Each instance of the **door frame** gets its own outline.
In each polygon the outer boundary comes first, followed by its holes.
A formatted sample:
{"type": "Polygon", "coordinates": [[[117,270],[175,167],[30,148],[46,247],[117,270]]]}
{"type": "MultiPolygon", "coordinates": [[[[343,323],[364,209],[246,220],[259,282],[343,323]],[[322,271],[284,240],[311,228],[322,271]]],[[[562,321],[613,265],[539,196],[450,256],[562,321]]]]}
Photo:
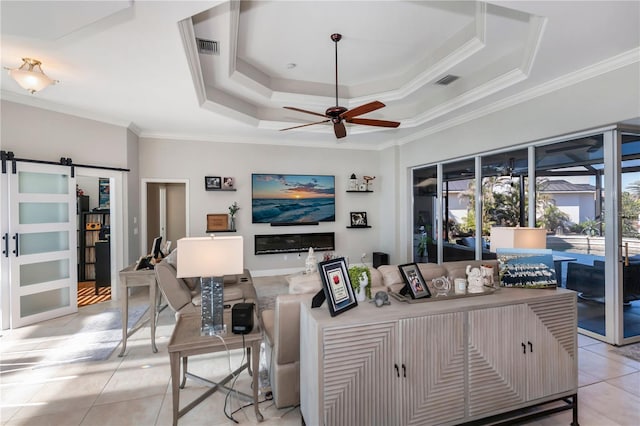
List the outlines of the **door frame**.
{"type": "MultiPolygon", "coordinates": [[[[173,179],[151,178],[142,178],[141,181],[140,198],[141,196],[140,204],[141,208],[140,221],[140,257],[149,253],[144,252],[147,250],[146,244],[147,238],[147,217],[148,213],[147,198],[147,187],[149,183],[185,184],[185,219],[186,237],[190,236],[189,191],[189,179],[173,179]]],[[[176,241],[174,247],[178,246],[176,241]]]]}
{"type": "Polygon", "coordinates": [[[110,254],[111,298],[115,301],[119,300],[118,272],[126,267],[125,260],[129,258],[128,251],[128,244],[124,243],[128,241],[128,224],[124,219],[127,208],[127,203],[123,188],[125,187],[127,178],[127,173],[115,170],[75,166],[75,176],[83,176],[99,178],[109,178],[110,204],[110,254]]]}

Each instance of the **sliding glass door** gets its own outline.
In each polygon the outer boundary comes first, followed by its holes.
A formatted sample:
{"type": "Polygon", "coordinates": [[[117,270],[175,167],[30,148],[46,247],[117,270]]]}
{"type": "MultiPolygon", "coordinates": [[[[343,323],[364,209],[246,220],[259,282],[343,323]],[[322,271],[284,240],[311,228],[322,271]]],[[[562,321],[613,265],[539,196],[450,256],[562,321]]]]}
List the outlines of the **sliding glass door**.
{"type": "Polygon", "coordinates": [[[617,266],[620,285],[618,287],[618,300],[620,309],[614,310],[616,316],[621,317],[622,328],[619,332],[624,340],[640,336],[640,133],[634,133],[620,132],[618,136],[621,145],[620,154],[620,192],[619,196],[620,204],[619,218],[620,234],[617,266]]]}
{"type": "Polygon", "coordinates": [[[534,226],[547,230],[547,248],[552,250],[559,286],[574,290],[578,297],[578,328],[585,334],[615,344],[622,344],[640,341],[640,131],[629,131],[611,127],[566,138],[540,142],[516,149],[496,152],[413,169],[413,260],[431,262],[478,259],[496,257],[485,244],[491,226],[534,226]]]}
{"type": "Polygon", "coordinates": [[[578,292],[578,327],[602,337],[606,336],[605,246],[604,205],[604,164],[603,135],[599,134],[579,138],[559,143],[536,147],[535,152],[537,199],[536,198],[537,223],[543,225],[548,229],[547,248],[553,251],[559,285],[578,292]]]}

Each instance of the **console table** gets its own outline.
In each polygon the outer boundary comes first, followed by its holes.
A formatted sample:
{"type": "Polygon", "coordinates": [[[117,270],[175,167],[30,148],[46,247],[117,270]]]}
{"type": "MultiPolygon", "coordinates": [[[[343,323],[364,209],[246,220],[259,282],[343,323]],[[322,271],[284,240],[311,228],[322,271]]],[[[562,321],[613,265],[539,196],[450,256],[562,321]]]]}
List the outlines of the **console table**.
{"type": "Polygon", "coordinates": [[[431,424],[454,425],[465,423],[482,424],[488,421],[526,418],[568,409],[573,409],[573,424],[578,425],[577,386],[577,293],[563,289],[502,289],[490,295],[410,304],[392,300],[391,306],[376,308],[372,303],[363,303],[333,319],[325,305],[312,309],[309,302],[302,304],[300,315],[300,378],[301,411],[306,424],[350,425],[355,424],[431,424]],[[544,409],[524,416],[515,410],[548,403],[554,401],[564,402],[561,406],[544,409]]]}
{"type": "MultiPolygon", "coordinates": [[[[242,371],[247,368],[252,378],[253,400],[254,410],[257,420],[261,422],[263,417],[259,410],[258,401],[258,373],[260,346],[262,339],[262,333],[259,326],[255,325],[251,333],[243,335],[230,333],[224,336],[200,336],[201,315],[192,313],[179,316],[168,345],[170,360],[173,407],[173,426],[177,425],[178,419],[218,390],[242,371]],[[242,348],[247,348],[247,361],[216,384],[190,374],[187,370],[188,356],[211,353],[242,348]],[[184,387],[187,377],[194,377],[213,386],[181,410],[179,406],[179,390],[184,387]],[[182,360],[182,377],[180,373],[180,360],[182,360]]],[[[230,310],[224,310],[224,322],[230,331],[231,318],[230,310]]],[[[257,318],[253,323],[258,324],[257,318]]]]}
{"type": "Polygon", "coordinates": [[[128,332],[128,301],[129,293],[128,289],[134,287],[149,287],[149,304],[150,314],[149,318],[151,331],[151,346],[154,353],[158,352],[155,342],[155,332],[157,317],[156,313],[157,309],[157,285],[154,269],[147,269],[135,270],[136,264],[133,264],[120,271],[120,287],[123,335],[122,349],[118,356],[120,357],[124,356],[127,342],[127,338],[137,331],[143,323],[128,332]]]}

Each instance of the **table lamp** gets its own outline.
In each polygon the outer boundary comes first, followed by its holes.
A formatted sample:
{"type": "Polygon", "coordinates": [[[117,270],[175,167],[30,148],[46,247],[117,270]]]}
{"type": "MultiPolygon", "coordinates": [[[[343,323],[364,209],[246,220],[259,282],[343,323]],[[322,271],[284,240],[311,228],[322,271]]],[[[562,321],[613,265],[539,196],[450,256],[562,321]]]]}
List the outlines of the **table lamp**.
{"type": "Polygon", "coordinates": [[[490,233],[490,251],[494,252],[499,248],[511,248],[546,249],[546,229],[542,228],[520,227],[492,227],[490,233]]]}
{"type": "Polygon", "coordinates": [[[224,303],[223,290],[223,275],[235,275],[243,273],[243,240],[242,236],[222,237],[212,235],[208,237],[193,237],[179,239],[177,245],[177,278],[194,277],[200,277],[201,291],[201,308],[202,312],[201,335],[218,335],[227,333],[223,318],[224,303]]]}

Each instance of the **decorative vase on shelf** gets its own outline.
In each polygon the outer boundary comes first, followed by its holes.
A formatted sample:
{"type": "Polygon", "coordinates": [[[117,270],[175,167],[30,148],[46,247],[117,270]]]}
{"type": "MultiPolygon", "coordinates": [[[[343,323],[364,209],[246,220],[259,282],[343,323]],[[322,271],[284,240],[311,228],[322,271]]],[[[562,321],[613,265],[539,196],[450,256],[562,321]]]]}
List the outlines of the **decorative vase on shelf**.
{"type": "Polygon", "coordinates": [[[235,217],[231,216],[230,219],[229,224],[229,228],[232,232],[233,231],[236,229],[235,226],[235,217]]]}

